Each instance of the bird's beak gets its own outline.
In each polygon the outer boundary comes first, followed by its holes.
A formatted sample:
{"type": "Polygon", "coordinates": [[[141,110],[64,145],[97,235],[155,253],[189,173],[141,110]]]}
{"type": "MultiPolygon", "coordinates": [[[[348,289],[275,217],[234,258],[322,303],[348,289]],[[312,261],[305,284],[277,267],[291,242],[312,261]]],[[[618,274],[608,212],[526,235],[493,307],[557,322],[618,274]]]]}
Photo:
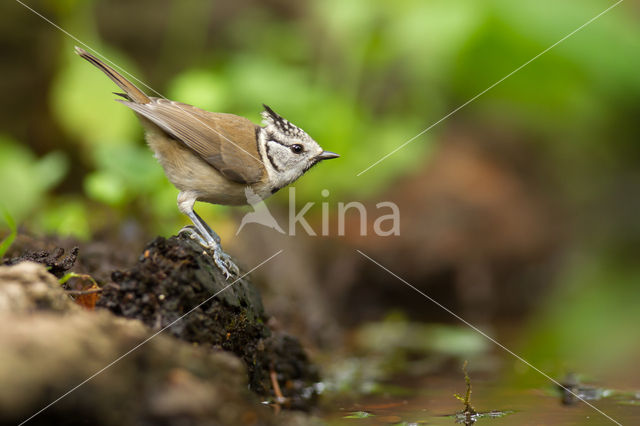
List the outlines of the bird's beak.
{"type": "Polygon", "coordinates": [[[324,160],[336,158],[340,157],[340,155],[333,152],[328,151],[324,151],[318,155],[317,158],[319,160],[324,160]]]}

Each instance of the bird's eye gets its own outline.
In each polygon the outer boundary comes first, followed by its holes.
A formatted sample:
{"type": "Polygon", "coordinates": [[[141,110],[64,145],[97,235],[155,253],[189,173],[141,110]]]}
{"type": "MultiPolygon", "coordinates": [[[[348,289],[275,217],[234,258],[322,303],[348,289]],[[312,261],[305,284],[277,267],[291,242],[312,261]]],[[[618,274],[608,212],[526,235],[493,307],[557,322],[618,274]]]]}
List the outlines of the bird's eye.
{"type": "Polygon", "coordinates": [[[294,144],[290,146],[292,152],[296,154],[299,154],[303,152],[303,148],[302,145],[298,144],[294,144]]]}

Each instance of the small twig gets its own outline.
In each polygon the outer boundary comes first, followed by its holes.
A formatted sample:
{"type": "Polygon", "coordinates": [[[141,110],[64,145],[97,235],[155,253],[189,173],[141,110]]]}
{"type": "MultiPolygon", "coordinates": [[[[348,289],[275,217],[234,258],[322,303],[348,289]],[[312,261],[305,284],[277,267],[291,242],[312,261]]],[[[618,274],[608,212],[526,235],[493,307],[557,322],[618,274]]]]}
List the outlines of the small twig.
{"type": "Polygon", "coordinates": [[[275,415],[279,414],[281,407],[281,403],[286,402],[286,398],[283,395],[277,379],[277,374],[272,365],[270,368],[270,373],[269,373],[271,381],[275,396],[276,396],[274,405],[275,409],[275,415]]]}

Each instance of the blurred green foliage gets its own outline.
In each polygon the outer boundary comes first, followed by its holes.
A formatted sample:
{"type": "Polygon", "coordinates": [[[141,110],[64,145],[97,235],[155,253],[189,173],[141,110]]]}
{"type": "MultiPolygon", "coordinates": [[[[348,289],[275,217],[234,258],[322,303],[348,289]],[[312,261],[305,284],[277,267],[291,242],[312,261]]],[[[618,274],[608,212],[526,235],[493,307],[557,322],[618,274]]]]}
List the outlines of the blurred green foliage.
{"type": "MultiPolygon", "coordinates": [[[[262,102],[307,130],[323,147],[341,153],[341,160],[324,164],[296,184],[298,203],[319,199],[319,191],[328,187],[334,196],[353,198],[372,197],[385,191],[399,177],[422,165],[435,139],[455,118],[441,124],[359,178],[355,175],[588,20],[610,4],[602,1],[541,2],[410,0],[397,3],[363,0],[345,1],[331,0],[278,8],[260,3],[232,14],[232,22],[217,22],[211,41],[211,26],[219,13],[229,13],[221,4],[163,3],[139,27],[153,29],[161,41],[156,52],[147,51],[145,61],[176,70],[152,85],[168,97],[211,110],[233,112],[259,122],[262,102]],[[185,63],[175,63],[174,58],[185,57],[185,63]]],[[[550,151],[552,161],[596,162],[611,129],[618,123],[620,105],[632,104],[640,92],[640,30],[623,5],[541,57],[458,113],[468,119],[531,130],[542,137],[541,149],[550,151]]],[[[50,27],[50,36],[61,39],[58,66],[48,94],[54,118],[77,149],[87,171],[83,179],[84,194],[62,195],[59,203],[77,204],[80,197],[147,218],[156,229],[183,221],[173,205],[176,194],[141,141],[143,131],[130,110],[112,101],[110,93],[117,89],[106,77],[73,54],[74,41],[50,27]]],[[[60,24],[118,66],[146,82],[145,74],[162,75],[162,68],[142,68],[106,39],[118,39],[119,20],[133,20],[135,8],[123,5],[92,1],[48,5],[60,24]]],[[[59,184],[66,169],[60,153],[36,160],[22,148],[11,164],[22,171],[2,170],[9,179],[35,167],[51,168],[52,179],[21,178],[13,188],[4,188],[1,198],[18,220],[47,226],[49,231],[62,232],[45,216],[56,212],[36,210],[37,201],[59,184]]],[[[16,142],[2,140],[3,158],[13,158],[16,142]]],[[[626,133],[616,136],[609,153],[625,140],[638,136],[626,128],[626,133]]],[[[88,230],[80,226],[74,233],[86,236],[96,224],[86,219],[88,230]]],[[[566,176],[567,185],[579,185],[583,175],[566,176]]],[[[226,216],[224,208],[212,208],[207,214],[226,216]]],[[[285,202],[286,191],[275,196],[276,202],[285,202]]],[[[87,206],[70,208],[79,213],[90,210],[87,206]]]]}
{"type": "MultiPolygon", "coordinates": [[[[599,253],[584,253],[574,257],[561,280],[563,285],[556,289],[549,299],[549,303],[532,318],[522,350],[527,360],[540,369],[559,378],[570,372],[578,372],[594,377],[604,376],[613,371],[617,374],[625,373],[619,370],[635,365],[638,353],[637,326],[639,317],[637,308],[640,304],[640,294],[638,290],[640,268],[635,260],[630,262],[627,256],[604,255],[599,253]]],[[[531,369],[515,369],[517,381],[521,386],[543,385],[546,379],[531,369]]]]}
{"type": "MultiPolygon", "coordinates": [[[[65,39],[65,51],[69,54],[63,55],[60,68],[52,86],[50,95],[51,109],[55,114],[58,121],[73,139],[81,143],[81,149],[87,150],[90,155],[93,149],[98,149],[103,145],[118,146],[135,143],[141,133],[139,124],[136,118],[128,109],[117,103],[110,101],[109,97],[118,98],[110,93],[118,89],[112,81],[82,61],[73,53],[73,44],[65,39]]],[[[115,54],[111,49],[100,50],[109,60],[127,70],[133,69],[132,65],[120,55],[115,54]]]]}
{"type": "Polygon", "coordinates": [[[52,152],[40,158],[36,158],[29,149],[8,137],[0,135],[0,182],[2,182],[2,190],[0,196],[1,204],[17,222],[22,219],[28,214],[40,208],[47,192],[54,188],[63,178],[68,168],[68,163],[64,154],[58,151],[52,152]]]}

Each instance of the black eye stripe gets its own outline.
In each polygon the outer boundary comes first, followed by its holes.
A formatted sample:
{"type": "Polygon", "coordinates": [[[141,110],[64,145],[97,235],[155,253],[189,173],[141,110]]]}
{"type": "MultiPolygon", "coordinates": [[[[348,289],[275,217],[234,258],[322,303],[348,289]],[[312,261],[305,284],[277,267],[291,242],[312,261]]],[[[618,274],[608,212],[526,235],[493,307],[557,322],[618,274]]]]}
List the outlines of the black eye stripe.
{"type": "Polygon", "coordinates": [[[274,138],[273,135],[268,135],[267,138],[267,142],[273,142],[278,144],[284,147],[291,149],[291,151],[297,154],[301,153],[304,151],[304,147],[300,144],[298,144],[288,145],[274,138]]]}
{"type": "Polygon", "coordinates": [[[289,148],[289,145],[286,144],[274,138],[270,138],[269,140],[268,138],[268,142],[273,142],[283,146],[289,148]]]}
{"type": "MultiPolygon", "coordinates": [[[[289,149],[295,154],[300,154],[305,152],[305,147],[300,143],[286,143],[280,140],[280,136],[284,136],[285,140],[289,139],[289,141],[292,139],[296,139],[295,135],[287,134],[283,135],[278,132],[270,131],[264,128],[267,148],[270,143],[275,143],[289,149]]],[[[288,129],[295,128],[287,123],[288,129]]]]}

